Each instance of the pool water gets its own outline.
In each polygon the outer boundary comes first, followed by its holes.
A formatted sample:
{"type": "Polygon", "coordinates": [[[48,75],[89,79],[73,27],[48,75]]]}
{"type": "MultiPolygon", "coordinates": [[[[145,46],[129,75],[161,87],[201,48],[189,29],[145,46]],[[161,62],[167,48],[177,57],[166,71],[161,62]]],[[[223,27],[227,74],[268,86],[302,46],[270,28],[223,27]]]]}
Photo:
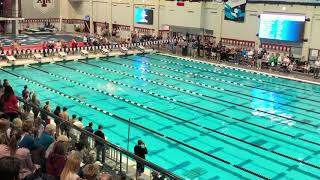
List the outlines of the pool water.
{"type": "Polygon", "coordinates": [[[42,103],[50,100],[52,108],[57,105],[69,108],[69,114],[76,114],[83,117],[85,124],[91,121],[95,124],[94,129],[101,123],[104,127],[104,132],[110,141],[124,148],[127,146],[128,123],[132,122],[130,134],[130,152],[140,138],[147,144],[149,152],[147,159],[172,172],[186,179],[320,179],[320,86],[296,81],[219,66],[189,61],[161,55],[154,55],[135,56],[83,61],[61,62],[53,64],[35,65],[25,67],[7,68],[0,72],[1,79],[8,79],[19,95],[26,83],[30,90],[36,91],[42,103]]]}

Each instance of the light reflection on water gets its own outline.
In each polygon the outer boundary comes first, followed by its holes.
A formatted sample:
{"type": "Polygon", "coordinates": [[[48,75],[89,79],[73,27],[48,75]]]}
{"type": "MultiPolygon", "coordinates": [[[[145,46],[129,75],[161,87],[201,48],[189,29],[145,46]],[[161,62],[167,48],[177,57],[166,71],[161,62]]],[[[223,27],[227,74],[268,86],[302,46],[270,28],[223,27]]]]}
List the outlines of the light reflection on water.
{"type": "MultiPolygon", "coordinates": [[[[292,113],[286,111],[287,107],[277,103],[274,103],[280,101],[279,96],[279,95],[273,92],[260,90],[261,89],[253,89],[252,92],[252,96],[262,98],[260,99],[254,98],[253,98],[250,106],[256,110],[251,113],[255,116],[265,117],[269,119],[272,122],[279,122],[283,124],[285,124],[289,126],[292,126],[296,123],[291,120],[285,119],[288,118],[292,118],[293,114],[290,114],[292,113]],[[281,116],[283,117],[275,116],[260,111],[264,111],[269,113],[276,114],[281,116]],[[261,99],[271,100],[270,101],[266,101],[261,99]],[[272,101],[274,102],[269,102],[272,101]]],[[[286,104],[287,102],[282,97],[281,102],[281,103],[286,104]]]]}

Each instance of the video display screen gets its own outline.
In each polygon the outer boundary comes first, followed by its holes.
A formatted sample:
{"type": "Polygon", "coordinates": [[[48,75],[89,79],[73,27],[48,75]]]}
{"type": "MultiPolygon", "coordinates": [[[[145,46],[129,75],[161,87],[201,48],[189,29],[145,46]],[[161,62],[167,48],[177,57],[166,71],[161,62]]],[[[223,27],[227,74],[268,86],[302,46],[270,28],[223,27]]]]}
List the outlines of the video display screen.
{"type": "Polygon", "coordinates": [[[134,17],[135,23],[140,24],[153,25],[153,10],[144,8],[135,8],[135,12],[134,17]]]}
{"type": "Polygon", "coordinates": [[[303,40],[304,31],[305,23],[305,16],[300,15],[282,14],[273,14],[269,13],[271,14],[261,14],[260,18],[259,37],[260,38],[278,40],[289,41],[298,42],[303,40]]]}

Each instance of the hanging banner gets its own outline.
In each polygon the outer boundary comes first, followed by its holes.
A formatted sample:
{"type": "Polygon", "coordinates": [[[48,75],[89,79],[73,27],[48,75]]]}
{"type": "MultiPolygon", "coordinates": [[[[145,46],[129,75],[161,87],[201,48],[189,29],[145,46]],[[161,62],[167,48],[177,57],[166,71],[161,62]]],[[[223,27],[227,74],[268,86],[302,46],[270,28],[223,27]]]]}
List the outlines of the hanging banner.
{"type": "Polygon", "coordinates": [[[240,22],[244,22],[245,16],[246,0],[225,0],[224,7],[225,20],[228,20],[240,22]]]}

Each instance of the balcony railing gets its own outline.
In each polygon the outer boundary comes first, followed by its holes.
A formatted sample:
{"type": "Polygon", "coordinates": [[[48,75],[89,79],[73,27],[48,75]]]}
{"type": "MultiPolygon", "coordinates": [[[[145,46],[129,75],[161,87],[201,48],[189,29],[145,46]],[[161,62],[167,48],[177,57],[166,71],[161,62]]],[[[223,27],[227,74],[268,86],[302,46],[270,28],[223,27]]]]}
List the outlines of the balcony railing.
{"type": "Polygon", "coordinates": [[[0,10],[0,17],[11,18],[17,18],[17,13],[18,15],[18,17],[21,18],[21,11],[17,11],[12,9],[3,9],[5,10],[0,10]]]}
{"type": "Polygon", "coordinates": [[[104,144],[105,149],[106,153],[106,161],[101,163],[110,170],[109,173],[114,176],[131,173],[135,174],[135,170],[133,166],[128,167],[130,163],[133,164],[137,162],[143,164],[149,170],[150,174],[146,174],[151,178],[152,177],[151,172],[156,172],[153,174],[157,174],[158,177],[161,176],[161,178],[176,180],[177,179],[183,179],[176,175],[164,169],[153,163],[143,159],[128,151],[112,143],[100,138],[97,136],[89,132],[77,127],[70,123],[65,121],[59,117],[38,107],[31,103],[26,101],[19,97],[17,97],[20,103],[20,107],[26,106],[31,108],[36,109],[50,117],[55,120],[59,122],[56,128],[60,129],[59,127],[67,128],[74,132],[70,136],[70,143],[79,142],[79,134],[86,135],[87,139],[89,143],[89,149],[94,149],[94,141],[98,141],[104,144]]]}

